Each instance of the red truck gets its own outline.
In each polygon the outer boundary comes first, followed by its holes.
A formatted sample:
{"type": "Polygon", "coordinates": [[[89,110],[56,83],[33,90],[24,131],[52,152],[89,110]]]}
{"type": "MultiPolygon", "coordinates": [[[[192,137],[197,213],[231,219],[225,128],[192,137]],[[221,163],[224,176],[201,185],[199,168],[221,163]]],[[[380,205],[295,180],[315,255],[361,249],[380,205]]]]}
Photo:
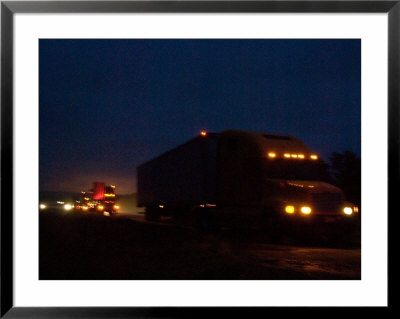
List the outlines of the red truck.
{"type": "Polygon", "coordinates": [[[120,207],[116,200],[115,185],[110,185],[106,186],[103,182],[93,182],[93,189],[87,192],[83,191],[81,193],[81,198],[75,206],[75,209],[83,211],[90,211],[103,213],[105,215],[109,215],[117,213],[120,207]]]}

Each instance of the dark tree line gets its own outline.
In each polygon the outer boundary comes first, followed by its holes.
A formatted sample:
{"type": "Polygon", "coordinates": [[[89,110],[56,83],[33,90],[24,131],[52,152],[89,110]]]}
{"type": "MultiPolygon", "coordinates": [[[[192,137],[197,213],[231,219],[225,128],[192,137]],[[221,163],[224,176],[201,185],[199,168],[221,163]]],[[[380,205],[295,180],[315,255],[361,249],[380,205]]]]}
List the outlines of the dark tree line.
{"type": "Polygon", "coordinates": [[[329,158],[329,163],[321,160],[321,179],[341,188],[344,192],[348,201],[351,202],[360,207],[361,203],[361,159],[354,153],[350,151],[345,151],[342,153],[333,152],[329,158]]]}

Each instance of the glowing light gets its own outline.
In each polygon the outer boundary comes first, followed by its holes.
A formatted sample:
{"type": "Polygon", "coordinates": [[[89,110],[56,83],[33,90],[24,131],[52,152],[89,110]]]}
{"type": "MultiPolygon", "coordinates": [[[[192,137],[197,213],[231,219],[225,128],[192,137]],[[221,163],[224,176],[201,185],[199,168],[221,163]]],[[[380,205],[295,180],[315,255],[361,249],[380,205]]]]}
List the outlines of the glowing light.
{"type": "Polygon", "coordinates": [[[343,212],[347,215],[351,215],[353,213],[353,209],[350,207],[345,207],[343,210],[343,212]]]}
{"type": "Polygon", "coordinates": [[[358,213],[359,211],[358,207],[356,205],[353,209],[354,212],[358,213]]]}
{"type": "Polygon", "coordinates": [[[205,131],[201,131],[200,135],[203,136],[207,136],[207,132],[205,131]]]}
{"type": "Polygon", "coordinates": [[[39,205],[40,209],[45,209],[47,206],[45,204],[41,204],[39,205]]]}
{"type": "Polygon", "coordinates": [[[299,156],[296,154],[291,154],[292,159],[293,158],[297,158],[299,156]]]}
{"type": "Polygon", "coordinates": [[[309,156],[311,157],[310,158],[313,160],[317,160],[318,158],[318,156],[314,154],[309,156]]]}
{"type": "Polygon", "coordinates": [[[164,208],[164,205],[159,205],[159,208],[164,208]]]}
{"type": "Polygon", "coordinates": [[[73,207],[73,206],[69,204],[65,204],[64,207],[64,209],[68,211],[72,209],[73,207]]]}
{"type": "Polygon", "coordinates": [[[106,211],[104,211],[103,214],[105,216],[110,216],[110,213],[106,211]]]}
{"type": "Polygon", "coordinates": [[[57,201],[58,204],[63,204],[65,203],[61,201],[57,201]]]}
{"type": "Polygon", "coordinates": [[[307,215],[311,214],[311,210],[312,211],[310,207],[306,206],[302,206],[304,207],[301,207],[301,213],[305,215],[307,215]]]}
{"type": "Polygon", "coordinates": [[[289,205],[285,207],[285,212],[289,214],[293,214],[295,211],[295,210],[294,206],[289,205]]]}
{"type": "Polygon", "coordinates": [[[119,209],[120,207],[120,206],[116,204],[116,205],[113,206],[114,209],[119,209]]]}
{"type": "Polygon", "coordinates": [[[104,208],[104,206],[102,205],[98,205],[97,208],[97,210],[102,211],[104,208]]]}
{"type": "Polygon", "coordinates": [[[88,206],[82,206],[82,210],[86,211],[90,208],[88,206]]]}
{"type": "Polygon", "coordinates": [[[110,185],[111,188],[115,188],[117,186],[113,185],[110,185]]]}
{"type": "Polygon", "coordinates": [[[289,158],[292,156],[289,154],[285,153],[284,156],[285,158],[289,158]]]}
{"type": "Polygon", "coordinates": [[[305,158],[304,154],[298,154],[298,158],[303,159],[305,158]]]}
{"type": "Polygon", "coordinates": [[[270,152],[269,154],[268,152],[268,157],[273,158],[277,157],[276,156],[276,153],[272,152],[270,152]]]}
{"type": "Polygon", "coordinates": [[[84,197],[84,200],[89,200],[89,198],[88,197],[84,197]]]}
{"type": "Polygon", "coordinates": [[[304,185],[300,184],[293,183],[291,182],[287,182],[288,185],[299,187],[304,187],[304,185]]]}
{"type": "Polygon", "coordinates": [[[216,204],[207,204],[204,206],[209,207],[216,207],[216,204]]]}
{"type": "Polygon", "coordinates": [[[109,193],[105,193],[104,196],[107,197],[115,197],[115,194],[109,193]]]}

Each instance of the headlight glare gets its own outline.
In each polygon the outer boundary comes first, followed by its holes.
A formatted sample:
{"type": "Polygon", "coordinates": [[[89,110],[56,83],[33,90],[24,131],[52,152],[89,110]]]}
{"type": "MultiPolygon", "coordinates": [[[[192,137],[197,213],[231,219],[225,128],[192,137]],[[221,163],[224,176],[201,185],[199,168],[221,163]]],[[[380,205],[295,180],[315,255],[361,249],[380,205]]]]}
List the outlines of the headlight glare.
{"type": "Polygon", "coordinates": [[[66,209],[67,211],[72,209],[74,207],[70,204],[65,204],[64,207],[65,211],[66,209]]]}
{"type": "Polygon", "coordinates": [[[295,210],[294,206],[289,205],[285,207],[285,212],[289,214],[293,214],[295,211],[295,210]]]}
{"type": "Polygon", "coordinates": [[[354,210],[350,207],[345,207],[343,210],[344,214],[348,215],[352,215],[353,211],[354,210]]]}
{"type": "Polygon", "coordinates": [[[305,215],[307,215],[311,214],[311,210],[312,211],[310,207],[306,206],[302,206],[304,207],[301,207],[301,213],[305,215]]]}

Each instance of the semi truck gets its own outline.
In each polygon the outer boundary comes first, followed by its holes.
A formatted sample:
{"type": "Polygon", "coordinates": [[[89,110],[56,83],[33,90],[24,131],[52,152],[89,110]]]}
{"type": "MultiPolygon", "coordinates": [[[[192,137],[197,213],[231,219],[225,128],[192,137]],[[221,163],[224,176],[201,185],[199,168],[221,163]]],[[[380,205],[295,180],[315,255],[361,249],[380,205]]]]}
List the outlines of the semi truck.
{"type": "Polygon", "coordinates": [[[347,223],[355,220],[358,210],[353,204],[346,202],[343,190],[319,179],[321,162],[317,154],[313,153],[300,139],[290,135],[237,130],[227,130],[220,133],[210,133],[204,132],[183,144],[137,167],[137,185],[138,207],[145,207],[146,219],[154,221],[164,216],[171,216],[176,220],[190,221],[199,226],[220,225],[218,226],[271,227],[286,225],[298,226],[303,223],[347,223]]]}
{"type": "Polygon", "coordinates": [[[92,190],[86,191],[82,191],[81,194],[80,199],[75,206],[76,210],[102,213],[105,215],[109,215],[117,213],[120,207],[116,200],[115,185],[106,185],[102,182],[94,182],[92,190]]]}

